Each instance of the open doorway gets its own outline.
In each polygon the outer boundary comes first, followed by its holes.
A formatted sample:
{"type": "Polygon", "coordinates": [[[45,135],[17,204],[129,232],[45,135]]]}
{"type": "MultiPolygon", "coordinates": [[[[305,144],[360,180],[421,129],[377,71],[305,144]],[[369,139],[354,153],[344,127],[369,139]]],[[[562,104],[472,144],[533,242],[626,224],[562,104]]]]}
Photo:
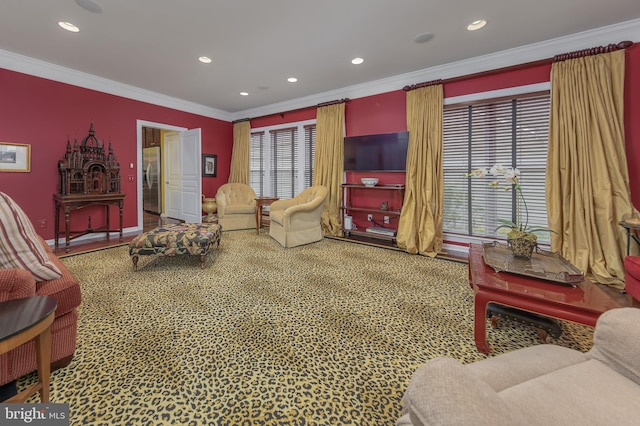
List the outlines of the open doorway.
{"type": "Polygon", "coordinates": [[[163,208],[164,204],[163,189],[163,164],[165,156],[163,152],[163,132],[161,128],[148,127],[144,126],[142,129],[142,162],[140,166],[142,167],[142,184],[143,228],[144,232],[154,229],[159,226],[169,223],[179,223],[179,220],[167,216],[163,208]]]}
{"type": "Polygon", "coordinates": [[[189,130],[166,124],[137,120],[137,178],[138,184],[137,193],[138,229],[145,231],[156,227],[164,223],[187,222],[201,222],[201,146],[200,129],[189,130]]]}
{"type": "Polygon", "coordinates": [[[142,192],[143,198],[143,209],[145,213],[161,216],[162,212],[162,206],[163,202],[162,193],[162,153],[161,128],[143,127],[143,160],[141,165],[143,174],[142,192]]]}

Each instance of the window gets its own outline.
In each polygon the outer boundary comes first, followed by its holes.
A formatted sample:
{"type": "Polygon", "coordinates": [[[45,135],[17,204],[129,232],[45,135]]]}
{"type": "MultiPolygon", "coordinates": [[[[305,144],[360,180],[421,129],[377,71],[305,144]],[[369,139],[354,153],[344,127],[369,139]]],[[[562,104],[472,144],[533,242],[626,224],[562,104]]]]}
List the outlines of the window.
{"type": "MultiPolygon", "coordinates": [[[[518,168],[521,174],[520,182],[527,204],[530,225],[547,227],[547,218],[545,192],[545,174],[547,154],[549,123],[550,99],[548,94],[468,105],[454,105],[446,107],[444,111],[443,157],[444,175],[444,207],[443,228],[444,232],[474,237],[505,238],[503,230],[495,231],[498,218],[516,220],[516,200],[514,191],[499,191],[488,187],[489,179],[475,179],[464,177],[472,169],[484,167],[488,168],[496,164],[518,168]]],[[[538,233],[538,242],[547,243],[551,240],[548,232],[538,233]]]]}
{"type": "Polygon", "coordinates": [[[315,150],[315,120],[292,124],[252,130],[250,145],[250,185],[258,196],[274,196],[282,199],[292,198],[306,188],[312,185],[315,150]]]}
{"type": "Polygon", "coordinates": [[[252,132],[250,140],[250,180],[249,184],[258,196],[262,196],[267,195],[263,189],[264,187],[264,179],[263,164],[265,164],[264,154],[265,150],[264,144],[265,136],[265,132],[252,132]]]}

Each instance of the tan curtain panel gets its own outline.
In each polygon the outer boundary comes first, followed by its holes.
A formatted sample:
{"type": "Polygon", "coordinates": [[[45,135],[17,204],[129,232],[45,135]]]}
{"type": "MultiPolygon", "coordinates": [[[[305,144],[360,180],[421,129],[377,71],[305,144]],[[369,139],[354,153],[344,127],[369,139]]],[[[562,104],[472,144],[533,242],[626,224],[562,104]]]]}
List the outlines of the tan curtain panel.
{"type": "Polygon", "coordinates": [[[443,187],[442,157],[443,147],[443,88],[442,83],[417,89],[407,92],[407,125],[409,132],[409,144],[407,158],[405,195],[397,233],[397,243],[399,247],[412,254],[422,254],[434,257],[442,249],[443,187]]]}
{"type": "Polygon", "coordinates": [[[622,288],[624,278],[623,259],[626,254],[626,233],[618,223],[623,217],[634,212],[630,199],[629,181],[625,148],[623,109],[625,50],[552,63],[552,90],[548,162],[546,175],[549,227],[557,232],[551,234],[551,250],[559,252],[574,265],[594,278],[598,282],[622,288]]]}
{"type": "Polygon", "coordinates": [[[234,123],[233,128],[233,133],[234,141],[231,160],[230,170],[229,183],[240,183],[249,184],[249,154],[251,131],[250,120],[234,123]]]}
{"type": "Polygon", "coordinates": [[[343,176],[344,126],[344,120],[345,102],[336,104],[321,107],[317,109],[316,127],[316,141],[314,167],[313,185],[322,185],[328,188],[329,192],[322,213],[322,230],[325,235],[334,236],[343,236],[340,224],[340,205],[342,192],[341,187],[343,176]]]}

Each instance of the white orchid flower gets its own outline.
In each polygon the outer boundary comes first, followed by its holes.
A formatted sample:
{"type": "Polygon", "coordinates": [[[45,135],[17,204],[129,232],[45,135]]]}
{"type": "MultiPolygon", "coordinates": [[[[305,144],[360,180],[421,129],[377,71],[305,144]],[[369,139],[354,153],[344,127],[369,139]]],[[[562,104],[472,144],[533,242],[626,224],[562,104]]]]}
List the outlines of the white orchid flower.
{"type": "Polygon", "coordinates": [[[510,184],[518,184],[519,182],[519,177],[520,173],[518,169],[516,168],[506,168],[503,175],[504,180],[510,184]]]}
{"type": "Polygon", "coordinates": [[[496,164],[490,168],[489,173],[490,174],[494,176],[501,176],[504,174],[505,170],[505,169],[502,165],[496,164]]]}
{"type": "Polygon", "coordinates": [[[527,205],[519,182],[520,172],[519,168],[507,167],[497,164],[488,169],[484,168],[473,169],[470,173],[466,173],[465,176],[470,177],[484,177],[488,174],[494,177],[503,179],[509,185],[501,185],[499,179],[494,179],[487,185],[496,190],[500,189],[505,191],[509,191],[513,189],[519,199],[522,203],[522,207],[524,210],[524,221],[522,220],[520,202],[516,203],[515,223],[511,220],[496,219],[500,225],[495,229],[508,228],[512,230],[507,234],[509,238],[520,238],[523,234],[528,235],[527,238],[536,241],[537,237],[535,232],[555,232],[547,228],[542,228],[533,226],[529,226],[529,218],[527,205]]]}
{"type": "Polygon", "coordinates": [[[484,177],[487,173],[487,169],[485,168],[480,168],[471,170],[469,175],[472,177],[484,177]]]}

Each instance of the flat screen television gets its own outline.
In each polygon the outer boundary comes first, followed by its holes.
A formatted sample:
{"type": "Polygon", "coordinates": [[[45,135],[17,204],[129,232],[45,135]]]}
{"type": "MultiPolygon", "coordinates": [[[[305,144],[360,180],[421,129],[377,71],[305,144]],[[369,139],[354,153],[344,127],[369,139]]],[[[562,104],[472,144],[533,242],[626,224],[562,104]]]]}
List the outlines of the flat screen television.
{"type": "Polygon", "coordinates": [[[345,137],[344,142],[344,171],[405,171],[409,136],[409,132],[397,132],[395,133],[390,133],[345,137]]]}

